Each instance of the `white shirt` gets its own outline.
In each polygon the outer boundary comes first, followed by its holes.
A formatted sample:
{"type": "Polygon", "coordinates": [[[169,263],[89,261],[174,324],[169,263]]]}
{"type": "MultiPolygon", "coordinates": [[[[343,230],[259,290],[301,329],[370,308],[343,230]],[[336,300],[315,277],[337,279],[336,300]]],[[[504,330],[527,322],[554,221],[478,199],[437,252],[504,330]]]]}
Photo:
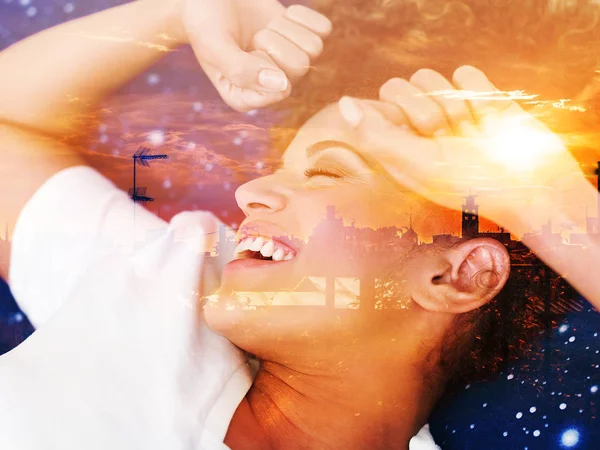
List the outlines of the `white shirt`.
{"type": "MultiPolygon", "coordinates": [[[[137,449],[191,448],[226,449],[223,441],[233,414],[252,384],[252,375],[243,353],[225,339],[212,333],[200,318],[189,312],[197,303],[191,291],[197,287],[202,263],[201,251],[212,246],[207,240],[213,239],[220,224],[211,214],[204,212],[181,213],[168,224],[144,209],[136,206],[134,223],[133,203],[127,196],[94,170],[86,167],[74,167],[56,174],[41,187],[23,209],[14,232],[10,268],[10,286],[19,305],[39,330],[15,351],[0,359],[0,396],[3,406],[0,416],[0,447],[20,449],[137,449]],[[170,411],[179,411],[177,423],[165,423],[170,411]],[[141,367],[137,374],[130,369],[119,371],[119,367],[141,367]],[[165,385],[164,391],[156,392],[156,385],[165,385]]],[[[410,442],[410,450],[437,449],[426,426],[410,442]]]]}

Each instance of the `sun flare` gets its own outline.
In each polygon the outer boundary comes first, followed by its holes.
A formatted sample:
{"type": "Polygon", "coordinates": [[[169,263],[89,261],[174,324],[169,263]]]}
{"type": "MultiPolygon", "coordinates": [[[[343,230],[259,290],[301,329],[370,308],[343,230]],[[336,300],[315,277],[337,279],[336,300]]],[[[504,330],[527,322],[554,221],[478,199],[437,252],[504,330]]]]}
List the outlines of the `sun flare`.
{"type": "Polygon", "coordinates": [[[484,125],[484,133],[487,143],[485,147],[491,158],[512,169],[523,170],[530,170],[543,163],[545,158],[562,150],[562,142],[550,132],[531,120],[527,115],[503,118],[493,122],[489,122],[484,125]]]}

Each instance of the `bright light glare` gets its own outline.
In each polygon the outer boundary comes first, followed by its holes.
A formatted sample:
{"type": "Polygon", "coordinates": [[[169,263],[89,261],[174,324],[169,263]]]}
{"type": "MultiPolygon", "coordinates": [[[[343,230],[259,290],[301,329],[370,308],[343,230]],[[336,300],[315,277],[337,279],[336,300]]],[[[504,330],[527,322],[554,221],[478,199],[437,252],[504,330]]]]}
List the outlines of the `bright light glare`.
{"type": "Polygon", "coordinates": [[[578,431],[574,428],[570,428],[563,432],[561,436],[561,443],[563,447],[570,448],[576,446],[579,441],[580,436],[578,431]]]}
{"type": "Polygon", "coordinates": [[[491,158],[512,169],[525,170],[533,169],[537,165],[543,163],[544,158],[562,150],[562,143],[550,131],[538,128],[531,124],[531,120],[527,115],[499,119],[493,122],[484,123],[484,132],[487,137],[486,148],[491,158]]]}

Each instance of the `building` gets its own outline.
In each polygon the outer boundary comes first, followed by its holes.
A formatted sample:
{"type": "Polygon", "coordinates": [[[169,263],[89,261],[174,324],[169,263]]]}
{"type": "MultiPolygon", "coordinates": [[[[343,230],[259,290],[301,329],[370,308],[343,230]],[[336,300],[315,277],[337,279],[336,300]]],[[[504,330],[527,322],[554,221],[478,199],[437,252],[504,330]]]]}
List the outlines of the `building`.
{"type": "Polygon", "coordinates": [[[462,238],[472,238],[476,237],[479,233],[479,206],[475,202],[475,196],[471,195],[465,197],[465,202],[462,206],[462,238]]]}

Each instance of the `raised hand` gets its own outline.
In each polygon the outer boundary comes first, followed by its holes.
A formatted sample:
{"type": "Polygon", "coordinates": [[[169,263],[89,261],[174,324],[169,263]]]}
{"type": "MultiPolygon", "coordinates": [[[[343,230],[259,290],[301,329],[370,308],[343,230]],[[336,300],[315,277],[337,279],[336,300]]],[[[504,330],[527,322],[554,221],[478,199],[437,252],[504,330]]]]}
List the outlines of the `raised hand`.
{"type": "Polygon", "coordinates": [[[481,214],[516,233],[525,231],[525,226],[538,226],[547,221],[567,200],[568,196],[587,183],[576,161],[557,137],[541,123],[493,85],[481,71],[469,66],[463,66],[456,70],[451,82],[438,73],[428,69],[417,71],[409,81],[397,78],[388,81],[380,89],[380,100],[397,106],[405,116],[402,120],[393,122],[385,118],[368,102],[345,97],[340,102],[341,113],[356,130],[357,145],[368,159],[376,163],[403,185],[445,207],[460,210],[462,198],[470,192],[481,196],[481,214]]]}
{"type": "Polygon", "coordinates": [[[322,39],[328,35],[331,29],[331,23],[326,17],[304,6],[294,5],[286,8],[275,0],[184,0],[182,12],[182,21],[189,41],[201,65],[225,102],[237,111],[246,111],[274,104],[289,96],[293,83],[297,82],[309,69],[312,61],[321,54],[323,47],[322,39]]]}

